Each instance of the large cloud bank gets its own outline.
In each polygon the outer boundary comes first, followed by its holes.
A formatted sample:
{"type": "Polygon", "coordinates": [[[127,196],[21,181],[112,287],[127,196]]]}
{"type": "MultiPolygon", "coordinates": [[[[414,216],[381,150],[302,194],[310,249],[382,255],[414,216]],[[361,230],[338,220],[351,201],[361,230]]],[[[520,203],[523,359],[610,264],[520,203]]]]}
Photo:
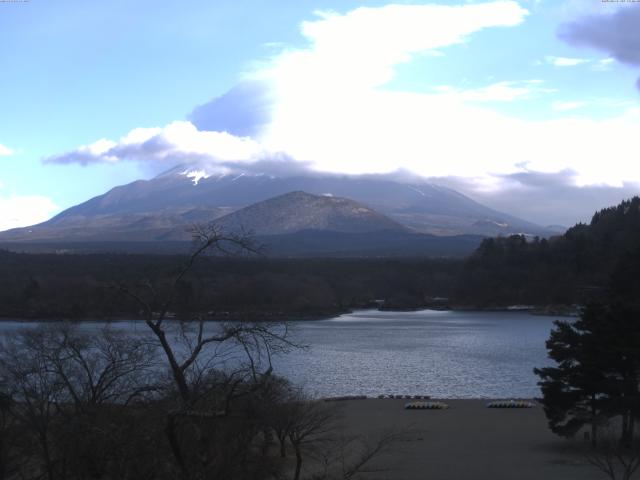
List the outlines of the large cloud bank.
{"type": "MultiPolygon", "coordinates": [[[[524,22],[529,12],[515,1],[502,1],[454,6],[432,5],[390,5],[379,8],[359,8],[346,13],[318,12],[315,20],[302,23],[301,31],[308,43],[304,48],[284,50],[245,75],[240,83],[227,93],[195,109],[185,121],[175,122],[163,127],[135,129],[118,140],[103,140],[45,159],[56,163],[79,163],[135,161],[162,164],[196,161],[214,168],[270,166],[275,162],[281,170],[288,161],[318,171],[350,173],[384,173],[402,168],[426,177],[459,177],[472,180],[473,188],[482,192],[504,189],[504,178],[524,172],[550,173],[571,171],[570,184],[622,186],[640,179],[636,142],[640,125],[640,109],[634,107],[611,118],[598,119],[561,115],[567,105],[559,105],[547,120],[527,120],[492,109],[492,102],[509,102],[545,96],[554,90],[539,79],[515,82],[507,78],[478,88],[464,90],[445,85],[427,92],[402,91],[386,88],[394,78],[398,67],[426,55],[445,55],[448,46],[472,41],[474,33],[490,28],[513,28],[524,22]]],[[[621,62],[636,64],[640,61],[637,29],[639,9],[628,8],[609,16],[591,17],[562,28],[561,36],[569,42],[599,47],[621,62]]]]}
{"type": "Polygon", "coordinates": [[[165,165],[187,162],[210,164],[214,166],[230,162],[255,161],[265,156],[264,149],[259,143],[249,137],[239,137],[223,131],[200,131],[189,121],[176,121],[162,128],[136,128],[117,141],[103,139],[71,151],[49,157],[44,161],[52,163],[79,163],[85,165],[93,163],[114,163],[125,161],[153,162],[165,165]]]}

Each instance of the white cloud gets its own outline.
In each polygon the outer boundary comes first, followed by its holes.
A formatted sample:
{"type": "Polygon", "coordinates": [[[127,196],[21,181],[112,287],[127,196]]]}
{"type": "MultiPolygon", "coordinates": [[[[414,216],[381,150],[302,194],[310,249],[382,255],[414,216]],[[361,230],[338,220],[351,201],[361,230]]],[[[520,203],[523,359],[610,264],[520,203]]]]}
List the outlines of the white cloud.
{"type": "Polygon", "coordinates": [[[13,154],[13,151],[7,147],[6,147],[1,144],[0,145],[0,156],[9,156],[13,154]]]}
{"type": "MultiPolygon", "coordinates": [[[[247,137],[237,137],[224,132],[201,132],[188,122],[175,122],[163,128],[136,129],[118,141],[102,139],[90,145],[47,158],[46,162],[87,164],[95,162],[113,163],[124,160],[178,162],[193,159],[210,163],[230,161],[253,160],[267,156],[272,152],[300,152],[299,146],[305,144],[319,153],[313,159],[327,153],[326,147],[330,144],[341,145],[340,140],[349,131],[332,129],[330,135],[323,135],[322,128],[339,114],[342,105],[346,115],[338,124],[346,128],[348,120],[359,121],[361,114],[368,115],[366,103],[373,101],[372,105],[383,103],[392,108],[395,101],[376,89],[394,77],[394,66],[410,61],[417,54],[439,55],[438,48],[466,41],[469,34],[485,28],[499,26],[513,26],[522,22],[527,13],[516,1],[502,0],[483,4],[456,6],[430,5],[390,5],[380,8],[359,8],[344,15],[328,12],[317,12],[319,20],[302,23],[302,32],[312,45],[307,49],[286,51],[276,56],[268,66],[250,75],[270,84],[277,99],[272,113],[274,120],[260,137],[263,145],[247,137]]],[[[330,153],[329,162],[337,161],[335,153],[330,153]]],[[[318,169],[332,166],[319,163],[318,169]]],[[[398,101],[405,104],[401,94],[398,101]]]]}
{"type": "Polygon", "coordinates": [[[271,79],[278,93],[289,97],[308,93],[304,86],[321,87],[319,94],[337,89],[343,91],[358,90],[384,85],[395,76],[394,66],[412,61],[415,55],[441,55],[440,48],[465,42],[472,33],[490,27],[519,25],[529,12],[514,1],[497,1],[488,3],[456,6],[432,5],[389,5],[378,8],[359,8],[343,15],[329,12],[316,12],[320,20],[304,22],[301,27],[302,33],[311,44],[307,49],[286,51],[274,58],[270,67],[258,72],[257,77],[271,79]]]}
{"type": "MultiPolygon", "coordinates": [[[[486,87],[466,90],[451,89],[430,93],[385,90],[382,86],[393,77],[394,67],[424,49],[429,50],[464,40],[471,30],[500,25],[518,25],[527,13],[511,1],[458,7],[425,7],[423,18],[409,6],[375,9],[359,9],[342,16],[333,14],[321,18],[312,29],[307,23],[303,31],[312,43],[304,50],[285,52],[274,60],[271,66],[259,72],[271,80],[278,94],[271,122],[260,138],[270,149],[286,151],[295,158],[311,162],[319,170],[353,173],[391,171],[401,167],[426,176],[452,175],[485,178],[489,175],[518,172],[518,163],[529,162],[530,168],[552,173],[569,167],[578,171],[577,182],[602,182],[617,184],[629,175],[640,180],[633,139],[640,123],[633,113],[605,120],[561,118],[544,121],[528,121],[498,112],[483,102],[516,100],[547,91],[540,82],[498,82],[486,87]],[[388,47],[379,43],[392,38],[388,47]],[[475,9],[486,8],[482,15],[475,9]],[[420,37],[420,32],[428,32],[425,38],[420,37]]],[[[559,64],[576,63],[583,59],[560,59],[559,64]]]]}
{"type": "Polygon", "coordinates": [[[569,67],[587,63],[591,62],[591,59],[575,58],[564,57],[550,56],[546,56],[545,61],[550,64],[557,67],[569,67]]]}
{"type": "Polygon", "coordinates": [[[552,108],[557,111],[568,111],[577,109],[581,108],[586,105],[586,102],[580,101],[557,101],[552,103],[552,108]]]}
{"type": "MultiPolygon", "coordinates": [[[[257,162],[277,151],[311,165],[315,170],[350,173],[383,173],[403,168],[428,177],[456,176],[481,179],[485,189],[501,187],[492,177],[520,172],[524,161],[529,170],[540,172],[576,171],[575,183],[620,185],[624,180],[640,180],[635,141],[640,127],[640,112],[630,107],[623,114],[602,120],[563,115],[547,120],[527,120],[492,109],[490,102],[517,100],[550,91],[540,81],[518,82],[500,81],[488,86],[463,90],[451,88],[425,93],[384,89],[394,76],[396,67],[426,52],[446,52],[446,46],[467,41],[472,33],[485,28],[515,26],[522,22],[528,12],[512,0],[454,7],[439,5],[392,5],[380,8],[360,8],[344,14],[322,13],[317,21],[303,23],[302,31],[310,43],[304,49],[286,50],[247,76],[270,85],[269,121],[254,138],[238,137],[222,132],[202,132],[187,122],[177,122],[161,128],[135,130],[118,141],[106,140],[48,159],[59,162],[110,162],[126,160],[177,162],[197,160],[211,164],[230,162],[257,162]]],[[[560,112],[579,107],[562,101],[555,105],[560,112]]]]}
{"type": "Polygon", "coordinates": [[[4,196],[0,195],[0,231],[37,224],[48,219],[61,209],[49,198],[42,196],[15,196],[17,195],[4,196]]]}
{"type": "Polygon", "coordinates": [[[615,61],[615,59],[610,57],[606,57],[608,58],[601,59],[594,63],[592,67],[593,70],[600,71],[605,71],[610,70],[610,69],[612,65],[615,61]]]}
{"type": "Polygon", "coordinates": [[[107,163],[115,163],[127,160],[173,164],[185,161],[200,161],[211,164],[225,162],[254,161],[264,155],[263,147],[257,142],[247,137],[238,137],[225,132],[200,131],[188,121],[176,121],[162,128],[136,128],[117,141],[102,139],[88,146],[81,146],[75,150],[47,158],[45,162],[56,163],[75,163],[87,164],[100,162],[107,163]]]}
{"type": "MultiPolygon", "coordinates": [[[[364,171],[383,172],[404,166],[420,172],[440,169],[434,154],[451,141],[458,143],[453,137],[467,130],[459,124],[471,122],[479,115],[476,109],[463,105],[463,94],[456,92],[429,94],[387,91],[381,88],[394,77],[396,66],[410,61],[416,55],[466,41],[472,33],[490,27],[506,27],[521,24],[528,12],[512,0],[457,6],[429,5],[392,5],[380,8],[360,8],[343,15],[325,14],[317,21],[304,23],[301,30],[311,44],[304,50],[286,51],[273,59],[272,64],[253,75],[271,82],[276,93],[271,122],[260,137],[269,150],[285,151],[295,158],[313,163],[317,169],[353,173],[364,171]],[[430,131],[442,132],[444,124],[452,128],[438,139],[431,139],[430,131]],[[436,147],[425,148],[427,142],[436,147]]],[[[479,91],[466,93],[467,101],[473,96],[476,101],[518,96],[524,93],[514,85],[502,84],[479,91]]]]}
{"type": "MultiPolygon", "coordinates": [[[[54,214],[61,210],[50,198],[37,195],[13,195],[15,194],[4,195],[0,192],[0,231],[31,225],[42,222],[50,218],[54,214]]],[[[0,145],[0,156],[8,156],[13,154],[13,151],[4,146],[0,145]]],[[[0,180],[0,188],[5,187],[4,183],[0,180]]]]}
{"type": "Polygon", "coordinates": [[[389,5],[378,8],[359,8],[342,15],[330,12],[316,12],[321,20],[304,22],[301,29],[303,34],[312,44],[311,49],[294,51],[279,56],[275,65],[275,74],[281,83],[284,71],[293,75],[290,79],[297,85],[301,75],[317,83],[320,79],[331,84],[338,82],[341,88],[371,86],[380,86],[394,77],[394,65],[410,62],[413,55],[432,51],[439,48],[465,42],[470,34],[489,27],[519,25],[528,12],[514,1],[496,1],[488,3],[456,6],[434,5],[389,5]]]}

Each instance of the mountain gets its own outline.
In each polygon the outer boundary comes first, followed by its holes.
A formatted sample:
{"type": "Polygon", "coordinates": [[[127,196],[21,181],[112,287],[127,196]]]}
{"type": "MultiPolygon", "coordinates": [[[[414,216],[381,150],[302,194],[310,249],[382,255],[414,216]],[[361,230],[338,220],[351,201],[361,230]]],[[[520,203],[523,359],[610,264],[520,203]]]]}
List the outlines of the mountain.
{"type": "Polygon", "coordinates": [[[64,211],[49,221],[30,227],[15,229],[0,233],[0,241],[161,241],[169,239],[187,238],[187,234],[182,234],[190,225],[215,220],[244,207],[292,192],[302,191],[319,196],[348,198],[386,216],[393,221],[416,232],[438,235],[457,235],[466,234],[491,236],[518,233],[546,236],[552,233],[544,228],[501,212],[490,209],[451,189],[416,179],[402,180],[386,175],[326,175],[303,173],[293,176],[277,176],[244,172],[232,174],[212,173],[196,166],[181,165],[150,180],[140,180],[118,187],[64,211]]]}
{"type": "MultiPolygon", "coordinates": [[[[274,257],[348,257],[467,256],[476,249],[484,237],[475,235],[437,236],[417,232],[364,205],[349,199],[296,191],[258,202],[218,218],[213,222],[227,232],[251,232],[256,244],[261,245],[267,255],[274,257]]],[[[180,223],[177,216],[144,216],[138,219],[135,212],[120,216],[104,215],[84,226],[69,226],[70,219],[57,219],[53,226],[37,226],[32,229],[39,235],[53,235],[60,224],[64,227],[57,231],[67,236],[59,239],[47,238],[25,242],[1,242],[4,248],[35,253],[95,253],[99,252],[158,253],[169,254],[182,253],[188,249],[189,234],[184,224],[175,228],[174,223],[180,223]]],[[[72,225],[79,220],[74,216],[72,225]]]]}
{"type": "Polygon", "coordinates": [[[367,207],[352,200],[339,197],[313,195],[305,192],[295,191],[256,203],[220,218],[214,222],[227,231],[249,230],[258,235],[276,235],[293,233],[305,230],[312,230],[351,233],[361,233],[383,231],[407,232],[408,229],[395,221],[367,207]]]}
{"type": "Polygon", "coordinates": [[[377,256],[461,256],[470,254],[481,242],[482,237],[469,235],[465,236],[441,237],[414,232],[410,229],[368,207],[349,199],[324,195],[313,195],[305,192],[295,191],[259,202],[217,219],[215,223],[228,232],[248,230],[254,233],[258,242],[265,247],[266,252],[272,256],[302,257],[309,256],[347,257],[362,256],[370,257],[377,256]]]}

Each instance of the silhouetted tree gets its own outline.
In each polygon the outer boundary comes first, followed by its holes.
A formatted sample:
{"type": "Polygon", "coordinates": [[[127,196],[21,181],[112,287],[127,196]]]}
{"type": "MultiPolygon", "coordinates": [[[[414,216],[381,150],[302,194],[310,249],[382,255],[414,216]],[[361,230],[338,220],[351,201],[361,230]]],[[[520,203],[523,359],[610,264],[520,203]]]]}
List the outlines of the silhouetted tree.
{"type": "Polygon", "coordinates": [[[211,252],[235,256],[258,251],[248,235],[224,234],[215,224],[207,227],[195,227],[193,231],[194,249],[184,264],[163,284],[149,280],[138,286],[120,284],[120,290],[135,300],[141,310],[146,324],[157,340],[165,358],[175,390],[176,404],[167,412],[165,434],[182,478],[231,477],[235,470],[247,467],[248,446],[261,431],[256,422],[230,422],[233,412],[232,401],[253,395],[264,387],[273,372],[271,357],[295,346],[288,338],[287,324],[230,322],[206,324],[204,317],[206,312],[195,311],[192,318],[173,322],[167,320],[188,275],[201,257],[211,252]],[[235,428],[220,428],[225,424],[233,423],[235,428]]]}
{"type": "Polygon", "coordinates": [[[131,419],[124,420],[122,414],[128,406],[155,388],[156,377],[150,367],[154,359],[153,349],[146,340],[107,329],[91,334],[79,331],[77,327],[65,324],[52,324],[25,330],[4,340],[0,356],[0,374],[10,395],[11,403],[6,416],[20,451],[22,477],[30,478],[67,479],[101,476],[115,464],[121,464],[132,437],[130,427],[131,419]]]}
{"type": "Polygon", "coordinates": [[[549,357],[557,363],[557,367],[536,368],[533,372],[542,378],[539,383],[543,396],[542,402],[551,430],[558,435],[569,437],[573,436],[585,425],[591,425],[591,440],[595,444],[597,436],[597,425],[602,421],[603,399],[606,376],[603,370],[602,359],[599,355],[600,346],[594,327],[594,322],[602,320],[602,307],[592,304],[583,311],[581,320],[577,322],[555,321],[555,327],[546,343],[549,357]]]}
{"type": "Polygon", "coordinates": [[[15,466],[15,434],[11,417],[11,411],[14,407],[14,402],[12,397],[1,388],[5,385],[0,384],[0,480],[5,480],[12,477],[15,466]]]}
{"type": "Polygon", "coordinates": [[[595,443],[596,425],[611,417],[621,417],[621,442],[630,444],[634,436],[635,423],[640,416],[640,283],[636,275],[640,266],[640,252],[624,256],[614,272],[608,292],[602,301],[592,303],[583,309],[580,319],[574,322],[558,322],[547,343],[550,356],[558,365],[534,370],[541,378],[540,384],[543,394],[543,403],[551,429],[560,435],[571,436],[585,424],[591,424],[595,443]]]}

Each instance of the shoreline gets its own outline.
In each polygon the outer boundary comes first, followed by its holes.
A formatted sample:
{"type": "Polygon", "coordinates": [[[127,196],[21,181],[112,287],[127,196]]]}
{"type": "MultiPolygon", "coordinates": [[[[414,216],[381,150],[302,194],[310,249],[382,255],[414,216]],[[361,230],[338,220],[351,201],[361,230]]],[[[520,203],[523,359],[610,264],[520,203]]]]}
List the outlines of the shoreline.
{"type": "Polygon", "coordinates": [[[436,396],[432,397],[428,395],[399,395],[392,397],[386,394],[382,396],[349,395],[334,397],[323,397],[317,398],[318,401],[331,402],[357,402],[368,401],[372,402],[377,401],[402,401],[406,402],[415,401],[432,401],[436,402],[441,401],[464,402],[468,401],[479,402],[504,401],[527,401],[535,403],[534,408],[542,408],[540,401],[540,397],[520,397],[516,396],[506,397],[450,397],[436,396]]]}
{"type": "MultiPolygon", "coordinates": [[[[455,305],[449,308],[426,306],[407,308],[386,309],[374,307],[364,307],[348,309],[340,309],[329,312],[307,313],[294,313],[272,312],[265,314],[253,314],[232,318],[232,312],[225,312],[224,318],[204,318],[203,322],[274,322],[317,321],[334,319],[343,315],[369,311],[375,311],[389,313],[405,313],[425,311],[458,312],[466,312],[527,313],[535,316],[573,318],[580,316],[578,310],[558,309],[549,308],[549,306],[527,306],[527,308],[513,308],[513,306],[497,307],[483,307],[455,305]]],[[[98,318],[20,317],[0,317],[0,323],[9,322],[34,323],[70,322],[84,323],[133,322],[144,322],[145,318],[134,318],[126,316],[118,317],[98,318]]],[[[181,320],[175,317],[166,317],[163,321],[172,322],[181,320]]]]}
{"type": "Polygon", "coordinates": [[[454,305],[447,307],[429,305],[416,307],[398,308],[377,308],[377,310],[385,312],[415,312],[424,310],[441,311],[466,312],[525,312],[533,315],[546,316],[575,317],[579,316],[581,306],[555,305],[516,305],[498,306],[482,307],[475,305],[454,305]]]}
{"type": "MultiPolygon", "coordinates": [[[[272,311],[270,315],[262,316],[256,315],[246,315],[245,318],[229,318],[231,315],[223,315],[228,318],[203,318],[204,323],[212,322],[276,322],[307,321],[326,320],[340,316],[340,315],[352,313],[357,310],[339,310],[325,313],[297,313],[285,314],[279,311],[275,316],[272,311]]],[[[116,316],[107,318],[67,318],[51,317],[47,318],[39,317],[0,317],[0,323],[5,322],[41,323],[62,322],[92,323],[125,322],[145,322],[145,319],[140,317],[136,318],[129,316],[116,316]]],[[[173,316],[167,316],[162,320],[168,322],[179,322],[180,319],[173,316]]],[[[190,321],[197,321],[197,319],[189,320],[190,321]]]]}

